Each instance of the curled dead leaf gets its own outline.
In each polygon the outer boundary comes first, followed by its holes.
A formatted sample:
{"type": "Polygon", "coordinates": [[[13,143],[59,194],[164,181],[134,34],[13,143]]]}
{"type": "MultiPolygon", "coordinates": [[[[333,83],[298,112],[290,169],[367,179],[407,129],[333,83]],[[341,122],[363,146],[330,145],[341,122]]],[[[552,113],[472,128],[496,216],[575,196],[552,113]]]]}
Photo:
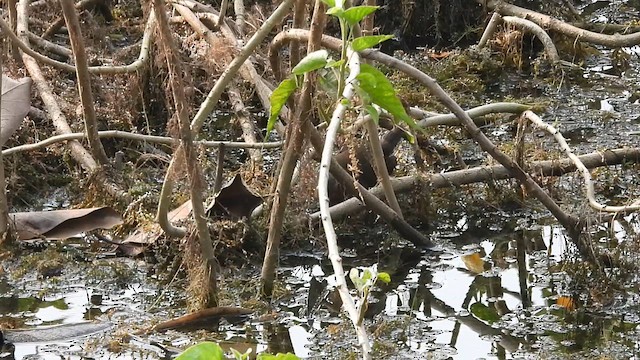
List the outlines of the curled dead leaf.
{"type": "Polygon", "coordinates": [[[21,212],[9,214],[9,221],[16,233],[17,240],[42,239],[63,239],[75,236],[81,233],[97,229],[108,229],[123,222],[121,216],[113,209],[109,207],[101,207],[97,208],[77,209],[34,212],[21,212]]]}

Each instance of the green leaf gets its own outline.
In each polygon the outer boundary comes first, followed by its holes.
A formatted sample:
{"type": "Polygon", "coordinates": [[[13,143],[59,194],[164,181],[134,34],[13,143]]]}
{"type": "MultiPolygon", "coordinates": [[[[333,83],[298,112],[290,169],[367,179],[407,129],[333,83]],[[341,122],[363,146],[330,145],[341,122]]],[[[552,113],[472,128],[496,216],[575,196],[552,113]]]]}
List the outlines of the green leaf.
{"type": "Polygon", "coordinates": [[[369,104],[364,107],[369,116],[371,116],[372,119],[377,126],[379,123],[379,113],[377,109],[372,105],[369,104]]]}
{"type": "Polygon", "coordinates": [[[327,14],[330,15],[340,18],[342,18],[344,15],[344,9],[340,7],[335,6],[333,7],[332,7],[327,10],[327,14]]]}
{"type": "Polygon", "coordinates": [[[372,278],[373,276],[371,271],[369,268],[365,268],[361,277],[361,280],[365,283],[369,282],[372,278]]]}
{"type": "Polygon", "coordinates": [[[380,7],[376,6],[355,6],[350,8],[346,9],[342,15],[342,18],[346,20],[351,27],[358,23],[367,16],[371,14],[376,11],[380,7]]]}
{"type": "Polygon", "coordinates": [[[282,354],[284,353],[279,353],[275,355],[261,353],[257,356],[257,360],[299,360],[301,359],[294,354],[290,353],[282,354]]]}
{"type": "Polygon", "coordinates": [[[324,68],[328,61],[329,56],[328,51],[323,49],[308,54],[292,69],[292,73],[296,75],[302,75],[309,72],[317,69],[324,68]]]}
{"type": "Polygon", "coordinates": [[[382,282],[386,284],[390,283],[391,279],[390,274],[386,272],[379,272],[378,275],[377,280],[382,282]]]}
{"type": "Polygon", "coordinates": [[[491,323],[497,321],[501,318],[494,309],[488,307],[482,303],[476,302],[470,306],[470,312],[476,317],[480,319],[491,323]]]}
{"type": "Polygon", "coordinates": [[[346,62],[344,61],[346,60],[342,59],[337,61],[330,59],[327,62],[326,67],[329,68],[334,68],[339,67],[346,62]]]}
{"type": "Polygon", "coordinates": [[[385,41],[393,38],[393,35],[377,35],[373,36],[364,36],[356,38],[353,40],[351,45],[354,51],[361,51],[370,48],[379,44],[385,41]]]}
{"type": "Polygon", "coordinates": [[[288,99],[293,93],[297,88],[297,84],[295,78],[291,77],[282,81],[278,86],[272,93],[270,98],[271,104],[270,114],[267,125],[267,137],[273,129],[278,116],[283,107],[286,103],[288,99]]]}
{"type": "Polygon", "coordinates": [[[336,6],[335,0],[320,0],[324,3],[330,8],[332,8],[336,6]]]}
{"type": "Polygon", "coordinates": [[[413,128],[419,128],[414,120],[408,116],[401,101],[397,96],[395,90],[390,82],[385,75],[374,67],[364,63],[361,65],[360,72],[357,77],[360,88],[369,95],[371,102],[376,104],[391,114],[397,121],[401,121],[413,128]]]}
{"type": "Polygon", "coordinates": [[[349,276],[356,289],[359,291],[362,291],[364,284],[360,276],[360,271],[356,268],[352,268],[349,272],[349,276]]]}
{"type": "Polygon", "coordinates": [[[175,360],[225,360],[224,352],[218,344],[211,342],[203,342],[190,347],[177,357],[175,360]]]}

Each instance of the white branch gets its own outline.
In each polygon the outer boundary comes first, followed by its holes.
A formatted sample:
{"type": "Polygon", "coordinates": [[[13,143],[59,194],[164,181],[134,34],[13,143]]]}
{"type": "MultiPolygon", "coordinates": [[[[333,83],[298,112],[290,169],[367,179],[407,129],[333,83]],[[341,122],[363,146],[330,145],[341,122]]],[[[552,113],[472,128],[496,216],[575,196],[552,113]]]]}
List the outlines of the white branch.
{"type": "MultiPolygon", "coordinates": [[[[333,113],[326,137],[321,159],[318,184],[318,189],[321,217],[327,241],[329,257],[335,273],[336,285],[344,306],[355,328],[363,353],[363,359],[370,359],[371,347],[366,329],[360,319],[360,314],[354,299],[351,295],[348,288],[337,242],[337,236],[334,228],[329,210],[328,182],[330,165],[333,154],[334,143],[342,119],[347,108],[347,104],[355,93],[354,81],[360,70],[360,56],[349,47],[347,51],[350,74],[346,81],[342,99],[337,105],[333,113]]],[[[367,300],[362,298],[361,306],[367,300]]]]}
{"type": "Polygon", "coordinates": [[[585,182],[585,189],[589,204],[593,208],[599,211],[610,212],[614,213],[640,210],[640,199],[636,200],[632,205],[626,206],[610,206],[599,203],[595,198],[595,191],[591,175],[589,170],[573,152],[560,132],[554,127],[544,122],[534,113],[528,110],[524,112],[522,116],[530,121],[538,128],[544,130],[553,135],[557,142],[565,153],[573,162],[578,170],[581,172],[585,182]]]}

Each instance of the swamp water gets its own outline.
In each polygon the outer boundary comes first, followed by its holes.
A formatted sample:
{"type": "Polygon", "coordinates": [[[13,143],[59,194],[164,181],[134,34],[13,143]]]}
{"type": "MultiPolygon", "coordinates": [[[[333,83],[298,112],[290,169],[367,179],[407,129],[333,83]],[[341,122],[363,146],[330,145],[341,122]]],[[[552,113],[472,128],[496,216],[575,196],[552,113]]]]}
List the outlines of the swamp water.
{"type": "MultiPolygon", "coordinates": [[[[345,267],[379,265],[379,269],[390,273],[392,281],[372,293],[366,317],[376,353],[374,358],[395,359],[631,359],[640,357],[640,292],[637,271],[626,273],[624,269],[605,268],[606,279],[588,279],[595,273],[575,255],[575,249],[554,220],[532,210],[513,209],[501,210],[487,202],[486,208],[461,206],[458,211],[438,210],[430,235],[443,251],[432,254],[397,244],[388,233],[376,233],[376,227],[340,237],[345,267]]],[[[339,307],[334,291],[330,291],[332,270],[319,240],[314,251],[282,253],[279,280],[281,289],[268,311],[262,303],[256,313],[240,323],[221,322],[210,331],[145,333],[152,325],[184,314],[186,280],[179,278],[160,281],[150,261],[116,257],[90,242],[75,240],[22,249],[14,254],[3,253],[0,310],[2,329],[24,329],[28,331],[5,330],[6,337],[14,342],[16,359],[155,359],[172,357],[191,344],[206,340],[219,342],[223,347],[256,352],[292,352],[304,359],[353,359],[356,348],[355,334],[339,307]]],[[[637,99],[640,75],[637,66],[611,77],[597,61],[577,79],[564,79],[555,83],[517,78],[499,83],[488,102],[512,100],[513,96],[545,103],[544,121],[555,122],[579,155],[600,149],[639,145],[640,139],[626,134],[639,130],[640,106],[637,99]]],[[[613,251],[619,248],[630,263],[637,259],[640,218],[624,216],[611,227],[593,225],[590,229],[592,241],[613,251]]],[[[230,293],[233,304],[251,308],[257,290],[260,260],[223,272],[223,291],[230,293]]],[[[618,168],[602,172],[609,185],[598,189],[619,200],[637,197],[638,174],[618,168]]],[[[552,186],[559,192],[573,191],[565,199],[582,201],[581,180],[576,177],[552,186]]],[[[512,141],[509,125],[492,129],[490,135],[512,141]]],[[[471,159],[485,156],[474,149],[464,153],[471,159]]]]}
{"type": "MultiPolygon", "coordinates": [[[[445,251],[437,253],[426,253],[403,247],[357,250],[361,234],[348,234],[342,241],[345,267],[379,264],[380,270],[390,272],[392,282],[379,288],[372,294],[367,316],[377,353],[385,359],[451,359],[570,358],[628,359],[640,354],[639,305],[637,286],[614,292],[601,304],[593,304],[565,271],[562,262],[573,247],[556,225],[531,225],[529,221],[513,223],[514,215],[494,211],[474,220],[463,216],[451,226],[439,226],[431,234],[445,251]]],[[[57,275],[44,279],[28,268],[22,281],[10,280],[18,262],[5,260],[5,271],[0,308],[3,323],[30,330],[25,332],[7,331],[5,336],[14,342],[16,358],[40,359],[127,358],[169,358],[192,342],[211,340],[242,351],[293,352],[301,358],[320,359],[347,359],[355,348],[355,335],[336,303],[337,298],[331,289],[331,266],[323,253],[302,252],[283,254],[280,275],[286,289],[273,304],[277,317],[254,315],[239,323],[221,322],[215,331],[145,333],[140,330],[183,313],[185,300],[180,281],[161,286],[148,272],[150,266],[145,261],[95,255],[90,244],[78,241],[50,246],[40,254],[49,259],[54,251],[66,262],[57,275]]],[[[613,231],[621,246],[634,233],[640,232],[640,224],[637,218],[630,217],[610,229],[601,228],[602,237],[613,231]]],[[[235,272],[242,277],[256,277],[255,270],[246,269],[235,272]]],[[[537,224],[544,224],[547,219],[534,219],[537,224]]]]}

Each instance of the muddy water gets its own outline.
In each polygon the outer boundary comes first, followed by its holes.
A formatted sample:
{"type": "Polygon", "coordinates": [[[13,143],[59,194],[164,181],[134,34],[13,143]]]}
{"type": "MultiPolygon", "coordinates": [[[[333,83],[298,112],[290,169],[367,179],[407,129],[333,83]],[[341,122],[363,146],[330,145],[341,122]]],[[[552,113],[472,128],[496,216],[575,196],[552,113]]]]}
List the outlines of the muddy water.
{"type": "MultiPolygon", "coordinates": [[[[493,222],[492,228],[476,228],[467,224],[483,222],[462,216],[455,223],[439,225],[431,234],[444,251],[428,253],[405,247],[381,248],[375,251],[358,245],[357,236],[349,235],[342,239],[345,267],[377,264],[391,275],[392,283],[374,290],[367,314],[379,356],[390,359],[436,358],[471,359],[537,358],[543,354],[545,358],[588,357],[604,354],[606,348],[616,349],[615,358],[629,358],[638,353],[638,294],[629,292],[610,303],[587,307],[581,304],[581,291],[572,287],[574,283],[561,265],[572,247],[559,228],[548,219],[535,219],[527,212],[520,211],[508,215],[498,212],[481,215],[493,222]],[[521,218],[520,225],[512,224],[513,217],[521,218]]],[[[284,253],[280,277],[286,285],[285,294],[272,304],[279,314],[268,322],[257,315],[240,324],[222,322],[216,331],[186,333],[173,331],[162,334],[144,334],[141,330],[156,322],[183,312],[183,295],[179,285],[160,287],[148,274],[145,262],[126,259],[94,259],[95,265],[71,260],[61,276],[13,281],[14,285],[5,287],[0,303],[0,315],[6,324],[10,318],[28,332],[8,331],[5,336],[14,342],[16,358],[46,359],[117,358],[157,358],[174,355],[191,342],[206,339],[221,342],[228,348],[275,352],[293,352],[302,358],[320,359],[347,358],[354,348],[356,338],[340,311],[331,284],[331,267],[322,252],[284,253]],[[89,272],[90,267],[99,268],[100,272],[89,272]],[[116,275],[129,272],[123,279],[116,275]]],[[[615,226],[617,236],[623,244],[629,233],[640,229],[638,219],[630,218],[615,226]]],[[[248,270],[239,276],[252,276],[248,270]]]]}
{"type": "MultiPolygon", "coordinates": [[[[501,207],[500,201],[485,198],[486,187],[462,190],[458,197],[481,199],[485,205],[459,206],[465,199],[435,213],[430,234],[441,250],[435,253],[416,250],[377,227],[340,236],[345,267],[377,265],[391,275],[392,282],[373,291],[366,320],[373,337],[377,359],[422,359],[601,358],[628,359],[640,356],[640,300],[637,269],[606,269],[602,287],[591,279],[595,272],[575,256],[576,250],[553,219],[530,203],[527,210],[501,207]]],[[[243,324],[221,322],[215,331],[145,333],[151,325],[185,313],[185,279],[159,280],[148,261],[116,258],[91,243],[80,240],[23,249],[15,257],[2,260],[0,315],[3,329],[24,329],[28,332],[6,330],[6,337],[15,344],[15,357],[32,359],[131,358],[169,358],[192,343],[206,339],[223,343],[224,347],[259,352],[292,352],[304,359],[348,359],[356,349],[355,336],[340,308],[331,284],[331,269],[319,240],[311,250],[283,253],[279,277],[284,289],[269,307],[275,312],[259,310],[243,324]],[[28,255],[45,259],[54,255],[63,257],[63,265],[51,272],[38,271],[28,255]]],[[[578,153],[640,144],[640,136],[627,135],[640,129],[638,66],[613,70],[607,51],[587,61],[583,72],[568,71],[553,80],[524,75],[505,75],[486,102],[503,101],[513,97],[548,103],[542,119],[557,125],[578,153]]],[[[611,226],[595,225],[590,227],[591,237],[598,246],[611,250],[624,249],[622,255],[633,261],[637,259],[640,218],[626,216],[611,226]]],[[[640,194],[637,170],[620,167],[597,174],[601,199],[629,199],[640,194]]],[[[564,205],[576,211],[584,211],[580,178],[570,176],[553,186],[564,205]]],[[[240,269],[226,270],[228,293],[240,293],[231,280],[255,283],[259,267],[258,260],[240,269]]],[[[509,129],[498,127],[489,131],[495,140],[513,140],[509,129]]],[[[257,290],[236,297],[234,305],[246,305],[257,290]]],[[[473,161],[479,157],[477,148],[467,154],[473,161]]],[[[636,49],[624,49],[634,57],[636,49]]],[[[542,146],[552,148],[552,141],[542,146]]]]}

